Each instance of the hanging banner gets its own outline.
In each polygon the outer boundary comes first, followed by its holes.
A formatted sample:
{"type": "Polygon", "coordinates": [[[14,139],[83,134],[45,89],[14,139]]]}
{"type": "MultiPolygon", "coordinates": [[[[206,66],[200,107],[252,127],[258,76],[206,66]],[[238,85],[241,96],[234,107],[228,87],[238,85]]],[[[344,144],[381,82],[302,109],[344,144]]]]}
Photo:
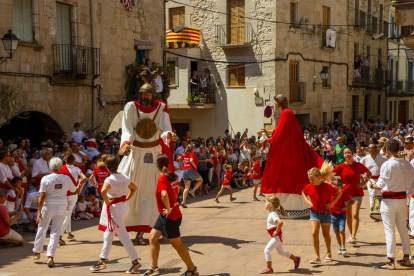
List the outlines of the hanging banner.
{"type": "Polygon", "coordinates": [[[199,44],[200,33],[200,29],[188,27],[188,28],[179,33],[169,32],[172,30],[167,30],[167,34],[168,33],[166,38],[167,42],[179,42],[194,43],[199,44]]]}
{"type": "Polygon", "coordinates": [[[123,0],[123,4],[126,9],[128,10],[132,10],[132,5],[131,1],[133,0],[123,0]]]}

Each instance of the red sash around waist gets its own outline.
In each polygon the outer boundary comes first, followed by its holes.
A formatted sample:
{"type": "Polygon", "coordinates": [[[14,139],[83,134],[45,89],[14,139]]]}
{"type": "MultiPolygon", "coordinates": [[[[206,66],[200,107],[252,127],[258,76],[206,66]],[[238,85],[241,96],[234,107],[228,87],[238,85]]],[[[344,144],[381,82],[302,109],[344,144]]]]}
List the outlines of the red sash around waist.
{"type": "MultiPolygon", "coordinates": [[[[61,171],[60,172],[61,174],[69,176],[75,186],[77,187],[78,185],[76,181],[73,177],[71,173],[69,171],[67,167],[67,165],[65,165],[61,167],[61,171]]],[[[70,196],[74,195],[73,193],[68,190],[66,196],[70,196]]]]}
{"type": "Polygon", "coordinates": [[[16,202],[16,199],[13,198],[9,195],[8,194],[7,201],[12,202],[16,202]]]}
{"type": "Polygon", "coordinates": [[[113,227],[115,226],[119,228],[119,227],[113,220],[111,216],[110,210],[109,206],[113,204],[120,203],[120,202],[124,202],[126,201],[126,197],[124,194],[124,196],[117,198],[113,198],[109,199],[113,201],[111,201],[111,204],[106,206],[108,221],[108,228],[107,226],[108,231],[113,232],[115,228],[113,227]]]}
{"type": "Polygon", "coordinates": [[[407,195],[406,192],[383,192],[382,195],[383,199],[406,199],[407,195]]]}
{"type": "Polygon", "coordinates": [[[35,187],[39,187],[41,184],[41,177],[40,179],[36,179],[35,182],[35,187]]]}
{"type": "Polygon", "coordinates": [[[371,179],[378,180],[380,176],[379,175],[377,176],[371,176],[371,179]]]}
{"type": "MultiPolygon", "coordinates": [[[[273,235],[274,231],[278,228],[276,227],[275,227],[271,229],[267,229],[268,232],[271,237],[276,237],[274,236],[273,235]]],[[[282,237],[282,230],[280,230],[276,236],[280,236],[279,237],[281,241],[282,242],[283,242],[282,237]]]]}
{"type": "Polygon", "coordinates": [[[38,212],[38,209],[31,208],[30,207],[29,212],[38,212]]]}

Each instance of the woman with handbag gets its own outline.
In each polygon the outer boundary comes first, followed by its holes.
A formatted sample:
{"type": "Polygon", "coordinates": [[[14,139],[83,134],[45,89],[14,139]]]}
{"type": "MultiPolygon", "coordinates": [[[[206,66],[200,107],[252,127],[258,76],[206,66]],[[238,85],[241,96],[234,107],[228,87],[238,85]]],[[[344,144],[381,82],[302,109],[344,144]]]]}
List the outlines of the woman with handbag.
{"type": "Polygon", "coordinates": [[[199,160],[197,169],[203,180],[202,185],[203,185],[201,189],[199,194],[201,195],[202,190],[204,186],[204,189],[207,196],[209,193],[209,185],[211,185],[209,177],[209,171],[213,166],[212,159],[209,153],[210,152],[207,152],[204,144],[200,144],[200,148],[199,146],[200,152],[196,153],[198,160],[199,160]]]}

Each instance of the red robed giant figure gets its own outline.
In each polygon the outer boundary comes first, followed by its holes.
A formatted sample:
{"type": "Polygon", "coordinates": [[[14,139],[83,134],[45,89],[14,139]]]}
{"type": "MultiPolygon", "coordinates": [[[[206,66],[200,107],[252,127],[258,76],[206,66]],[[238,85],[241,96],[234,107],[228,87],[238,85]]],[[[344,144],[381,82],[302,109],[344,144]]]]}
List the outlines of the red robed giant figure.
{"type": "Polygon", "coordinates": [[[309,183],[307,172],[311,168],[316,167],[320,168],[324,161],[308,144],[305,140],[299,121],[288,107],[288,102],[285,95],[280,94],[275,97],[275,104],[277,108],[281,108],[282,110],[276,129],[272,131],[262,129],[262,132],[273,135],[270,139],[270,147],[265,169],[262,178],[261,186],[263,194],[275,194],[281,199],[281,204],[290,215],[291,218],[305,216],[309,213],[308,207],[302,198],[301,194],[305,185],[309,183]]]}

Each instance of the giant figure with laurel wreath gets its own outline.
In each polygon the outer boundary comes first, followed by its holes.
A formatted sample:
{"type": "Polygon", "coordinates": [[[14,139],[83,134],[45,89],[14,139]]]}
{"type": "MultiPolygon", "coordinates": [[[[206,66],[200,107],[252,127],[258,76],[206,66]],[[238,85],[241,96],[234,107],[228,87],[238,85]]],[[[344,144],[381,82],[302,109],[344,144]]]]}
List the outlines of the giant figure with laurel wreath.
{"type": "MultiPolygon", "coordinates": [[[[117,171],[129,177],[133,183],[138,187],[137,191],[129,201],[129,212],[125,222],[126,227],[128,232],[138,232],[136,239],[141,244],[145,244],[142,238],[144,232],[149,233],[155,223],[158,216],[158,212],[155,194],[159,172],[155,165],[155,161],[158,155],[162,153],[166,154],[170,158],[169,167],[170,171],[174,171],[173,167],[172,152],[172,142],[177,140],[177,135],[172,130],[169,113],[166,105],[163,101],[155,100],[156,96],[156,89],[152,84],[157,75],[156,72],[151,73],[150,69],[144,69],[141,75],[145,82],[139,90],[139,100],[127,103],[124,109],[122,123],[122,132],[120,153],[124,155],[117,171]]],[[[105,231],[107,227],[107,216],[106,212],[102,212],[99,229],[105,231]]],[[[105,205],[103,210],[106,210],[105,205]]]]}

